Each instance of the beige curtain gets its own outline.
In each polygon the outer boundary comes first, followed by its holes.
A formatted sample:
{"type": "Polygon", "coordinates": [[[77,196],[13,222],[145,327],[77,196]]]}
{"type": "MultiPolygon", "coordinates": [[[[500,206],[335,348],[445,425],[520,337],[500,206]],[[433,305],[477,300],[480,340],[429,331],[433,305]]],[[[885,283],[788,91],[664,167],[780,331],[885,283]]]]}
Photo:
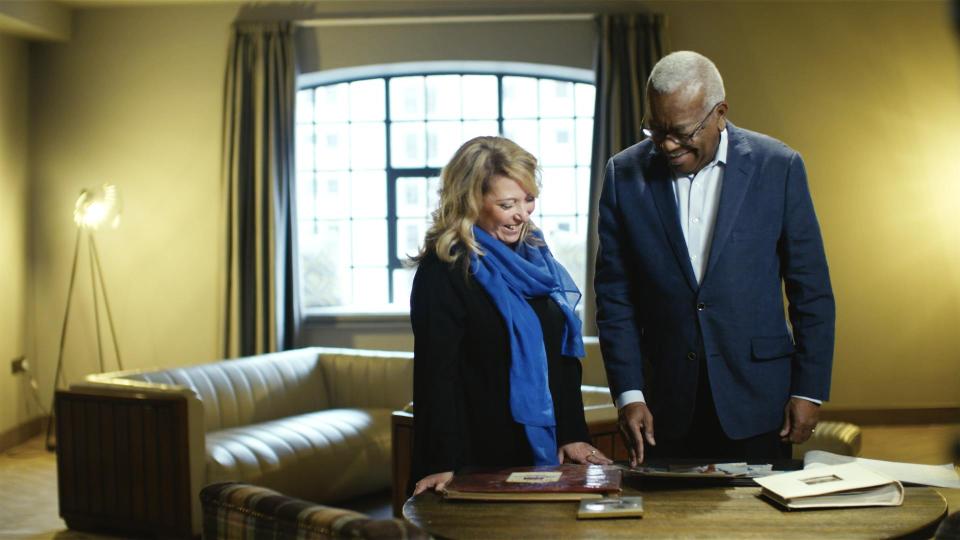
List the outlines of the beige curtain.
{"type": "Polygon", "coordinates": [[[584,334],[597,335],[595,295],[593,284],[598,245],[597,220],[598,204],[607,160],[620,151],[641,140],[641,126],[645,105],[645,85],[653,66],[663,55],[661,34],[664,24],[663,15],[638,13],[640,14],[607,14],[596,17],[596,42],[594,66],[596,77],[596,101],[595,105],[590,194],[590,219],[587,242],[587,273],[584,309],[584,334]]]}
{"type": "Polygon", "coordinates": [[[296,237],[294,166],[294,106],[296,91],[293,28],[292,23],[236,23],[230,44],[225,82],[223,134],[223,178],[226,233],[223,339],[223,354],[227,358],[284,350],[295,346],[299,321],[295,251],[296,237]]]}

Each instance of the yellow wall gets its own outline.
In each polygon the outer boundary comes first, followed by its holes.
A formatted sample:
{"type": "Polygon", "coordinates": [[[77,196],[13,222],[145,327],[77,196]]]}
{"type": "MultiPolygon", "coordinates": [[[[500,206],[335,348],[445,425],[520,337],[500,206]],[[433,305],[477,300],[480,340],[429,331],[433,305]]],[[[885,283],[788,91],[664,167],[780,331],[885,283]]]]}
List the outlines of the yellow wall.
{"type": "MultiPolygon", "coordinates": [[[[81,189],[111,182],[119,186],[124,207],[120,228],[99,232],[97,242],[122,356],[127,369],[212,361],[218,358],[220,207],[220,139],[222,88],[230,24],[237,8],[219,5],[199,8],[139,8],[97,9],[75,12],[72,39],[64,44],[36,43],[31,51],[33,100],[31,109],[32,139],[31,176],[37,202],[34,222],[37,254],[33,269],[37,283],[37,357],[42,362],[41,383],[45,396],[50,395],[74,244],[73,204],[81,189]]],[[[65,370],[70,382],[98,369],[88,259],[82,255],[66,345],[65,370]]],[[[112,354],[107,355],[106,370],[116,369],[112,354]]]]}
{"type": "Polygon", "coordinates": [[[960,209],[960,60],[944,2],[652,2],[651,7],[670,16],[667,36],[671,50],[695,49],[713,58],[725,79],[732,120],[739,125],[774,135],[803,154],[825,240],[838,307],[837,342],[831,408],[960,406],[960,225],[955,221],[960,209]]]}
{"type": "MultiPolygon", "coordinates": [[[[671,17],[666,37],[671,49],[694,48],[712,57],[725,75],[733,122],[781,138],[804,154],[825,237],[839,306],[837,357],[832,407],[915,407],[960,406],[960,327],[960,230],[950,218],[960,210],[960,164],[954,132],[960,118],[959,60],[951,42],[943,3],[654,2],[650,5],[671,17]]],[[[185,364],[211,360],[219,355],[220,135],[222,84],[230,22],[237,8],[217,5],[89,9],[76,12],[71,40],[63,44],[34,44],[31,49],[30,180],[36,203],[32,218],[34,295],[38,371],[48,400],[73,247],[72,203],[81,188],[109,180],[121,186],[125,215],[120,229],[101,233],[98,241],[126,367],[185,364]]],[[[88,274],[81,273],[67,350],[69,380],[96,369],[88,274]]],[[[315,60],[321,68],[380,62],[386,54],[379,41],[354,39],[341,28],[322,29],[315,60]]],[[[405,31],[422,35],[410,57],[438,60],[445,52],[443,40],[430,47],[430,25],[418,25],[405,31]]],[[[591,55],[579,32],[550,35],[562,52],[574,41],[584,44],[560,61],[581,66],[591,55]]],[[[405,56],[402,40],[392,42],[388,56],[405,56]]]]}
{"type": "Polygon", "coordinates": [[[0,34],[0,262],[0,357],[0,435],[39,415],[30,395],[29,377],[23,374],[11,375],[9,362],[14,358],[32,353],[28,350],[27,323],[28,251],[27,211],[29,203],[27,189],[27,151],[28,55],[26,42],[0,34]]]}

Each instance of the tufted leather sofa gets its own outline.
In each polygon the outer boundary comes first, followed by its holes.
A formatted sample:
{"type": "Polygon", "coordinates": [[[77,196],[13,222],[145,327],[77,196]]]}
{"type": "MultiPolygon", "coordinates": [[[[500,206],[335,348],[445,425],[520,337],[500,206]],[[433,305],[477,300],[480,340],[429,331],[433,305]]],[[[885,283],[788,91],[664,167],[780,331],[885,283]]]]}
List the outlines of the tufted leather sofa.
{"type": "MultiPolygon", "coordinates": [[[[330,503],[391,487],[391,439],[390,414],[412,400],[413,353],[315,347],[195,366],[158,370],[117,372],[88,376],[84,382],[72,385],[68,394],[57,399],[99,397],[98,411],[110,410],[112,400],[157,410],[145,418],[139,431],[157,425],[157,437],[142,434],[100,450],[130,465],[159,456],[150,470],[158,469],[159,479],[139,481],[143,500],[149,500],[151,484],[158,488],[181,472],[188,477],[188,496],[178,498],[186,507],[176,508],[175,502],[158,500],[158,509],[152,512],[146,503],[139,517],[134,507],[129,515],[116,516],[111,520],[129,532],[154,532],[167,526],[161,513],[188,514],[191,533],[199,534],[201,519],[199,492],[207,484],[228,481],[252,483],[317,503],[330,503]],[[180,421],[173,412],[165,423],[159,423],[163,403],[176,402],[184,412],[180,421]],[[144,439],[169,446],[169,451],[144,449],[141,457],[118,454],[140,452],[136,446],[144,439]]],[[[90,445],[109,445],[106,441],[77,444],[82,433],[61,433],[77,423],[58,422],[58,437],[75,450],[58,453],[58,463],[79,469],[91,465],[90,445]],[[75,459],[80,447],[87,450],[84,464],[75,459]]],[[[61,516],[86,528],[88,515],[76,516],[71,508],[84,506],[82,500],[64,510],[63,499],[66,491],[61,481],[61,516]]],[[[110,515],[111,508],[91,509],[87,514],[110,515]]],[[[123,418],[134,418],[140,412],[128,410],[123,418]]],[[[85,471],[67,471],[69,479],[85,471]]],[[[118,409],[110,421],[115,421],[124,409],[118,409]]],[[[119,498],[113,506],[122,507],[119,498]]]]}

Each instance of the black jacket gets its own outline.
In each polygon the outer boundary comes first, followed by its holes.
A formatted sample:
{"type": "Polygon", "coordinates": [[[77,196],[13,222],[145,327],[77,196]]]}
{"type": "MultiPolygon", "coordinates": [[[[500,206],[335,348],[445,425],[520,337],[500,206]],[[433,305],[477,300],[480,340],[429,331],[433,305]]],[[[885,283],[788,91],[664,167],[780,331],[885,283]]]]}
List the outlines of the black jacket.
{"type": "MultiPolygon", "coordinates": [[[[411,296],[411,319],[415,338],[414,387],[414,448],[412,482],[433,473],[460,469],[465,466],[520,466],[532,464],[532,454],[522,426],[512,419],[509,402],[510,344],[504,320],[483,287],[471,277],[467,277],[460,266],[452,267],[432,254],[422,261],[415,276],[411,296]]],[[[559,447],[571,442],[590,441],[584,416],[581,392],[581,367],[579,359],[561,356],[560,349],[564,317],[559,307],[546,296],[529,300],[541,323],[548,362],[549,384],[553,399],[559,447]]]]}

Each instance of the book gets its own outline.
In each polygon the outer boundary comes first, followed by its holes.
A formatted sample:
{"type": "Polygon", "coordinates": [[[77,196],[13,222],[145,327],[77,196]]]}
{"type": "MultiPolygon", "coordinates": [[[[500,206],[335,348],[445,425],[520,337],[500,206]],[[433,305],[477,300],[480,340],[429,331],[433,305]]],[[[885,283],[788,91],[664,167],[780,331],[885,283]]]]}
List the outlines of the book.
{"type": "Polygon", "coordinates": [[[527,500],[537,501],[599,499],[621,492],[621,471],[614,466],[565,464],[556,466],[538,466],[497,469],[476,469],[457,474],[446,487],[443,494],[446,499],[500,500],[519,501],[527,500]]]}
{"type": "Polygon", "coordinates": [[[577,513],[577,519],[633,518],[643,517],[643,498],[640,496],[624,496],[626,497],[582,500],[577,513]]]}
{"type": "Polygon", "coordinates": [[[755,486],[754,478],[778,473],[771,464],[723,463],[681,463],[666,462],[644,465],[632,468],[624,467],[625,481],[630,482],[637,480],[644,483],[672,483],[688,485],[736,485],[755,486]]]}
{"type": "Polygon", "coordinates": [[[875,506],[898,506],[902,504],[904,496],[903,486],[900,482],[867,469],[855,463],[813,467],[797,471],[754,479],[762,487],[761,494],[786,509],[831,508],[875,506]]]}
{"type": "Polygon", "coordinates": [[[819,450],[811,450],[804,455],[804,463],[805,467],[828,465],[834,465],[852,462],[906,484],[924,485],[945,488],[960,489],[960,468],[953,464],[933,465],[897,462],[886,461],[841,455],[819,450]]]}

